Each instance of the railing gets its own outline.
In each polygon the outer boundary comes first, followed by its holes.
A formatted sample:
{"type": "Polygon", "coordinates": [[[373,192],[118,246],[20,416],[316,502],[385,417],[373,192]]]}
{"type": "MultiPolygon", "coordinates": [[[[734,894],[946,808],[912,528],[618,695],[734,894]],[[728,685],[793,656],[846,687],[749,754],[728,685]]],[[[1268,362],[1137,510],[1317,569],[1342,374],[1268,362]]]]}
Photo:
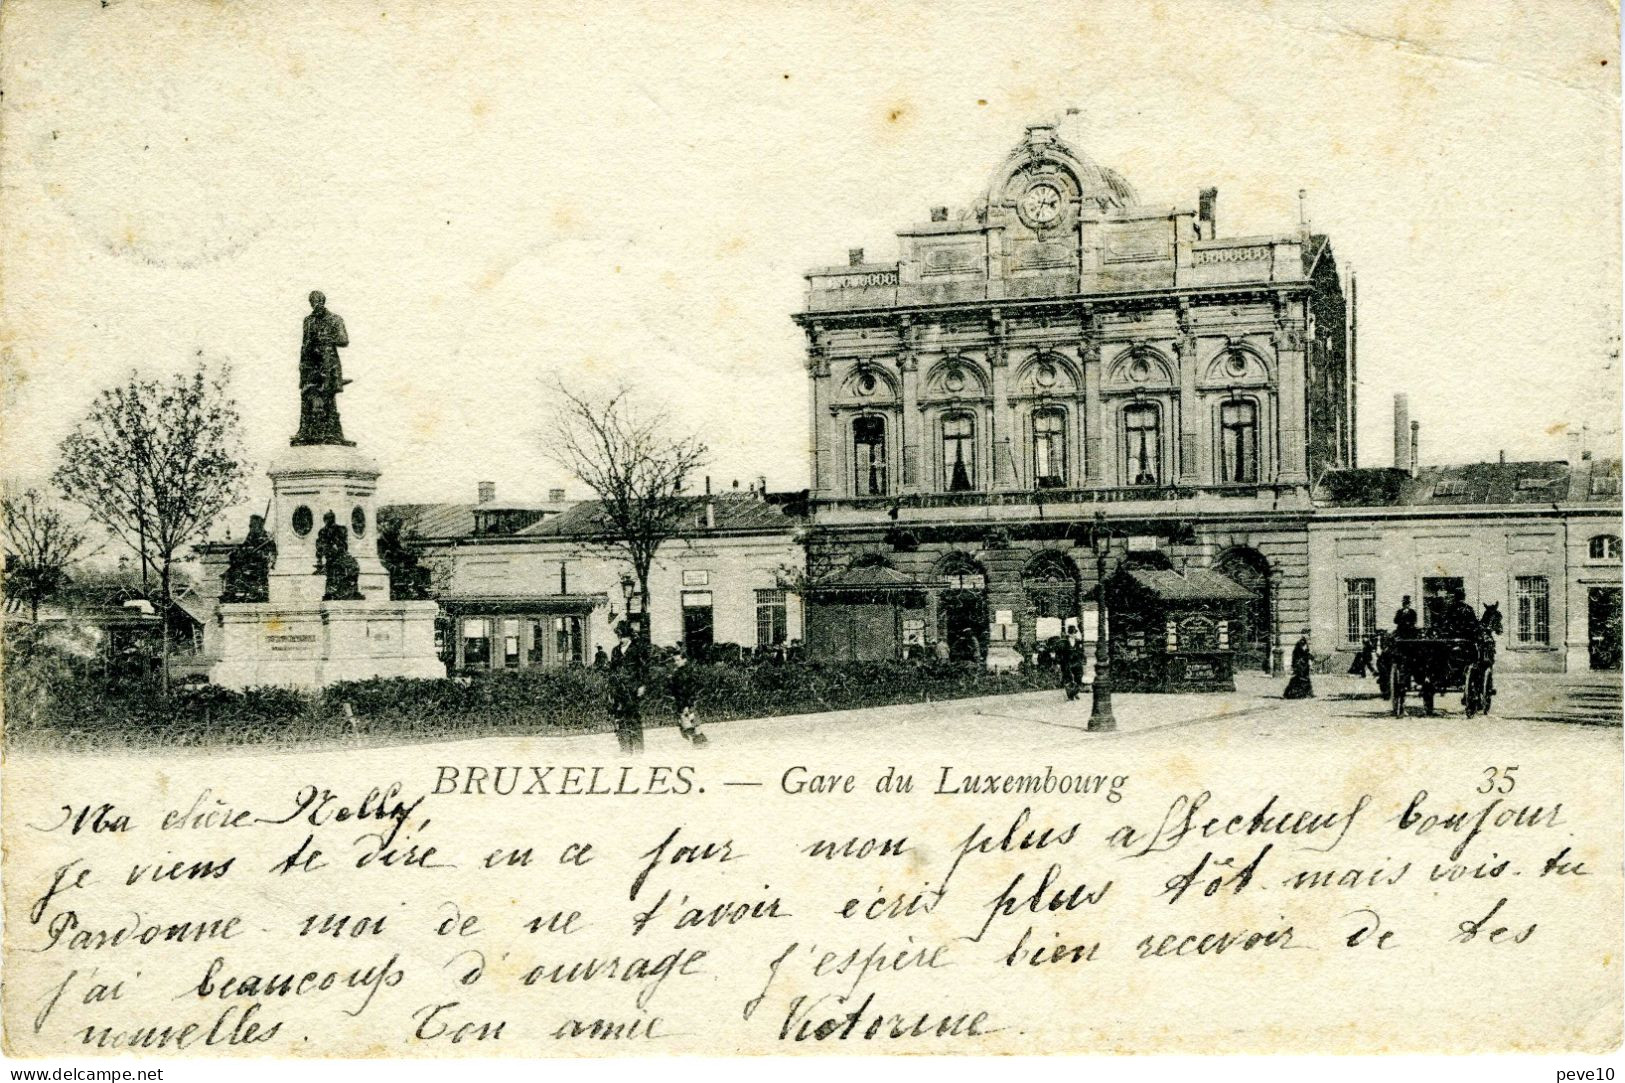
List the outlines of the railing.
{"type": "Polygon", "coordinates": [[[1085,505],[1128,502],[1173,502],[1207,496],[1226,498],[1257,498],[1292,490],[1292,486],[1253,484],[1187,486],[1142,486],[1060,489],[1008,490],[940,493],[915,493],[880,496],[818,498],[816,507],[833,510],[892,510],[1060,505],[1085,505]]]}

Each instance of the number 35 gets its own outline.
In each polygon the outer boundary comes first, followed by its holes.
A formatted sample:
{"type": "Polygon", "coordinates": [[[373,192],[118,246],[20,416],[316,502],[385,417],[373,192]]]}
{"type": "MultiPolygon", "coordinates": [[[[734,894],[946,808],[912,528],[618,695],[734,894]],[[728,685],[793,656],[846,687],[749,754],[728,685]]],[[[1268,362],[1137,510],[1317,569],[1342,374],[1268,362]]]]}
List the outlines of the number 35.
{"type": "Polygon", "coordinates": [[[1515,786],[1514,772],[1519,768],[1515,765],[1502,768],[1489,767],[1484,770],[1484,779],[1476,789],[1477,793],[1484,794],[1496,793],[1505,794],[1511,793],[1515,786]]]}

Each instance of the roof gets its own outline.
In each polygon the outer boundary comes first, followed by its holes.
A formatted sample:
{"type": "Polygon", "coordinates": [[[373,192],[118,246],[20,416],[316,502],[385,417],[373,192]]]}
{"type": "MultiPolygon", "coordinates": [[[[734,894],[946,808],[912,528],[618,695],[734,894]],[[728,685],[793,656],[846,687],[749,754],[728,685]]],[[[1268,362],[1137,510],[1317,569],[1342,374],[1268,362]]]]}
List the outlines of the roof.
{"type": "MultiPolygon", "coordinates": [[[[782,507],[767,502],[750,493],[724,493],[708,499],[714,509],[714,527],[705,525],[705,508],[708,498],[702,496],[689,497],[690,513],[687,525],[678,533],[747,532],[790,531],[795,524],[782,507]]],[[[608,520],[600,501],[582,501],[563,514],[541,521],[519,532],[520,536],[581,537],[602,534],[608,529],[608,520]]]]}
{"type": "Polygon", "coordinates": [[[1319,506],[1337,508],[1384,507],[1433,507],[1571,503],[1596,501],[1618,503],[1618,483],[1609,486],[1604,479],[1619,477],[1618,459],[1596,459],[1572,466],[1562,461],[1472,463],[1421,468],[1413,478],[1408,471],[1390,468],[1345,469],[1326,472],[1316,487],[1314,500],[1319,506]]]}
{"type": "Polygon", "coordinates": [[[1250,601],[1256,596],[1222,574],[1202,569],[1191,569],[1182,573],[1174,570],[1142,568],[1126,568],[1117,573],[1160,600],[1183,602],[1206,601],[1250,601]]]}
{"type": "MultiPolygon", "coordinates": [[[[602,534],[608,528],[601,502],[590,500],[553,504],[517,506],[486,504],[409,504],[384,506],[379,513],[379,519],[399,519],[405,534],[423,539],[546,538],[580,538],[602,534]],[[476,534],[476,511],[559,511],[508,534],[484,535],[476,534]]],[[[692,520],[679,534],[788,531],[794,527],[794,501],[767,501],[753,493],[728,493],[713,495],[715,527],[704,527],[705,496],[688,498],[693,510],[692,520]]]]}
{"type": "Polygon", "coordinates": [[[813,591],[842,590],[868,591],[917,590],[944,584],[934,581],[923,581],[889,566],[877,564],[866,564],[859,566],[851,566],[818,581],[811,586],[813,591]]]}

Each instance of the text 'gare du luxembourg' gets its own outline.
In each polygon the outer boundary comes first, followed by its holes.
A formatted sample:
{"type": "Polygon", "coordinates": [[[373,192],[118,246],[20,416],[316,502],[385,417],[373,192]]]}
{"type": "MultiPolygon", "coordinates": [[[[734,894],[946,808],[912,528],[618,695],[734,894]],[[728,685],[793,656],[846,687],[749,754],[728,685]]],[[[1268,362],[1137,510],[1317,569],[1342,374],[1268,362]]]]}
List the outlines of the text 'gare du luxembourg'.
{"type": "MultiPolygon", "coordinates": [[[[1357,333],[1353,283],[1341,278],[1330,239],[1301,222],[1275,235],[1219,237],[1216,190],[1202,190],[1194,207],[1143,204],[1129,182],[1038,124],[1005,159],[970,209],[931,208],[929,220],[899,231],[900,259],[878,264],[852,249],[847,264],[808,272],[804,310],[793,317],[807,335],[809,490],[782,494],[759,482],[694,497],[693,519],[653,568],[646,625],[653,642],[705,651],[799,649],[812,659],[882,659],[923,653],[1011,666],[1075,624],[1093,640],[1098,576],[1105,570],[1148,619],[1111,624],[1114,660],[1182,649],[1241,668],[1279,669],[1283,652],[1308,628],[1322,653],[1348,660],[1409,594],[1427,626],[1459,592],[1475,607],[1498,603],[1508,619],[1501,665],[1508,670],[1571,671],[1620,667],[1620,461],[1590,455],[1577,435],[1565,460],[1422,466],[1405,396],[1396,397],[1392,465],[1363,467],[1356,437],[1357,333]]],[[[477,502],[380,508],[432,568],[441,654],[450,672],[589,664],[637,603],[625,566],[591,541],[602,521],[592,501],[502,502],[483,484],[477,502]]],[[[217,598],[228,550],[204,546],[203,596],[217,598]]]]}

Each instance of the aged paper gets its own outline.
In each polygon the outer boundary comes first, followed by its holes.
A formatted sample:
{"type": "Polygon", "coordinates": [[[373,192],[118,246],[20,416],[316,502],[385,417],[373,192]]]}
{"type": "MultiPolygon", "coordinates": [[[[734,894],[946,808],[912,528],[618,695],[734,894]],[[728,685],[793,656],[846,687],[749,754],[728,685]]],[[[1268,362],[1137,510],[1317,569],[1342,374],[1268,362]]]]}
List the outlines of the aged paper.
{"type": "Polygon", "coordinates": [[[8,1056],[363,1058],[1112,1053],[1607,1053],[1622,1037],[1618,16],[1607,3],[1235,4],[666,5],[22,3],[0,12],[5,517],[4,1036],[8,1056]]]}

